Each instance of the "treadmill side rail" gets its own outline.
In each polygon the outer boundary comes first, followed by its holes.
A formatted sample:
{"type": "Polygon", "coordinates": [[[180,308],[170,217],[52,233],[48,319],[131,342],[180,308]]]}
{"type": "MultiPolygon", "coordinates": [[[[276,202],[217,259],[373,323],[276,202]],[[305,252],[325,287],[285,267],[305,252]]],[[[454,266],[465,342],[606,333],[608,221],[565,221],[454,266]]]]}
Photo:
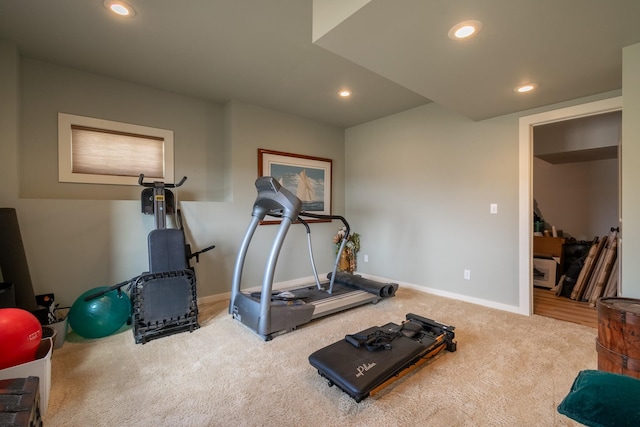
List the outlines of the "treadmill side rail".
{"type": "Polygon", "coordinates": [[[309,304],[299,305],[271,305],[270,309],[268,313],[269,319],[265,322],[261,322],[258,315],[260,311],[260,302],[245,294],[241,293],[236,296],[232,309],[233,318],[239,321],[251,329],[267,341],[277,335],[295,330],[297,326],[307,323],[312,320],[312,315],[314,310],[314,306],[309,304]],[[269,327],[265,327],[268,323],[269,327]]]}
{"type": "Polygon", "coordinates": [[[335,297],[330,297],[316,304],[312,319],[314,319],[342,311],[369,303],[377,304],[382,298],[374,294],[364,291],[353,291],[348,294],[335,297]]]}

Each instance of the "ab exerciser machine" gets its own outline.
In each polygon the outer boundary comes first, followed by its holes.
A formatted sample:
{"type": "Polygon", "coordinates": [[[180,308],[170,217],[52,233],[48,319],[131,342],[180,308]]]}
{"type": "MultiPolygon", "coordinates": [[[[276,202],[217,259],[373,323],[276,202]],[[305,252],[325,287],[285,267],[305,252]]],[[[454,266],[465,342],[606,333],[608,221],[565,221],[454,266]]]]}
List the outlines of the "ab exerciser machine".
{"type": "Polygon", "coordinates": [[[141,209],[143,214],[154,215],[155,227],[148,235],[148,249],[149,271],[84,299],[88,301],[114,289],[119,289],[128,285],[131,291],[132,321],[135,342],[143,344],[150,340],[185,331],[191,332],[199,327],[197,319],[198,314],[195,269],[189,264],[192,257],[199,261],[199,255],[214,248],[210,246],[193,254],[185,239],[185,234],[180,210],[176,208],[175,197],[170,188],[178,188],[187,180],[186,175],[176,184],[165,183],[160,181],[144,182],[144,175],[140,174],[138,184],[145,187],[141,194],[141,209]],[[175,215],[177,228],[167,228],[167,215],[175,215]]]}

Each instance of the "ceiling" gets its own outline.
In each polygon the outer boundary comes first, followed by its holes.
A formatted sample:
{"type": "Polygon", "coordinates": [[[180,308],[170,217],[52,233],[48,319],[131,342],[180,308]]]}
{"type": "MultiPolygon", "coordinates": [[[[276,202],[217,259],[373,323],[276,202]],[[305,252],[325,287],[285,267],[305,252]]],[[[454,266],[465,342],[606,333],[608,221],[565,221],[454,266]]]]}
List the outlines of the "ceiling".
{"type": "Polygon", "coordinates": [[[342,127],[349,127],[434,101],[475,121],[622,88],[622,47],[640,42],[640,0],[400,0],[353,0],[349,3],[323,0],[315,5],[355,5],[353,12],[313,43],[313,0],[126,0],[136,9],[136,17],[123,19],[111,15],[99,0],[0,0],[0,39],[14,43],[22,56],[215,102],[242,101],[342,127]],[[446,37],[450,26],[467,19],[481,20],[484,29],[471,40],[454,41],[446,37]],[[533,81],[540,85],[534,93],[516,94],[512,89],[518,84],[533,81]],[[338,98],[337,91],[347,87],[354,93],[349,99],[338,98]]]}

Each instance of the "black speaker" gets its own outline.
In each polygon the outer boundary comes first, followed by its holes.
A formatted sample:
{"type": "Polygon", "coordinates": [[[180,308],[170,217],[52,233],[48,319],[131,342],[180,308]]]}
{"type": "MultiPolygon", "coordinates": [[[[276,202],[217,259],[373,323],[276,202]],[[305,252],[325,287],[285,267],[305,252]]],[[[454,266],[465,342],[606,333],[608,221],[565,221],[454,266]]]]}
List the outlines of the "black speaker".
{"type": "Polygon", "coordinates": [[[16,210],[12,208],[0,208],[0,271],[4,282],[13,284],[14,288],[16,307],[29,311],[35,311],[37,307],[29,270],[16,213],[16,210]]]}

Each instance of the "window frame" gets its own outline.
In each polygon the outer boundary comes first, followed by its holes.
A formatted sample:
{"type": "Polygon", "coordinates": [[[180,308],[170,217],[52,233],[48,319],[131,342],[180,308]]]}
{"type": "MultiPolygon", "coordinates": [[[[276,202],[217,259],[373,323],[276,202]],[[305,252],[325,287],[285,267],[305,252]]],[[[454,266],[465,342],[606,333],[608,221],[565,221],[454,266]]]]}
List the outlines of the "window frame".
{"type": "Polygon", "coordinates": [[[174,182],[174,133],[170,130],[156,128],[113,121],[63,113],[58,113],[58,181],[68,183],[80,183],[122,185],[138,185],[138,176],[125,176],[81,173],[73,172],[72,147],[72,125],[116,132],[146,136],[163,139],[163,164],[164,176],[155,177],[146,175],[145,178],[169,182],[174,182]]]}

